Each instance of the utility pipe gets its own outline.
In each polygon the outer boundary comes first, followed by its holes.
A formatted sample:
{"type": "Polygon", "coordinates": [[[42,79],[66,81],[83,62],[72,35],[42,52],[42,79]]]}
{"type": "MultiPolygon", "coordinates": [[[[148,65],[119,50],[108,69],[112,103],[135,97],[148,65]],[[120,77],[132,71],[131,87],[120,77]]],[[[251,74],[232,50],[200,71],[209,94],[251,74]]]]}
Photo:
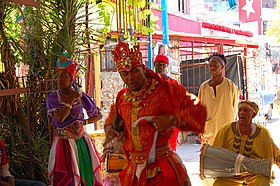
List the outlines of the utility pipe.
{"type": "MultiPolygon", "coordinates": [[[[152,58],[153,59],[152,44],[152,35],[150,32],[148,35],[148,42],[149,40],[148,47],[148,68],[153,69],[153,62],[152,58]]],[[[152,16],[148,15],[148,25],[149,29],[151,26],[150,21],[150,17],[152,16]]],[[[151,0],[148,0],[148,9],[151,10],[150,1],[151,0]]]]}
{"type": "Polygon", "coordinates": [[[168,29],[169,31],[168,24],[168,19],[167,4],[167,0],[161,0],[162,16],[162,36],[163,44],[168,45],[169,43],[169,34],[168,29]]]}

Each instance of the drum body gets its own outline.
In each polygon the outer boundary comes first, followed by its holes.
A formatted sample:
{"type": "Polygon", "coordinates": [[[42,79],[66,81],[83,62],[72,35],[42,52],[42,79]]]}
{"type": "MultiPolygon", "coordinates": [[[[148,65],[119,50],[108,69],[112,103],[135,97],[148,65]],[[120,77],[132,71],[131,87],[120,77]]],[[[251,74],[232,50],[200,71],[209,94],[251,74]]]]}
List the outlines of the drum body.
{"type": "Polygon", "coordinates": [[[272,162],[270,159],[262,160],[251,159],[227,149],[219,147],[211,146],[207,144],[203,144],[200,151],[200,175],[201,179],[208,178],[227,177],[231,177],[250,173],[263,175],[269,177],[271,176],[271,172],[272,162]]]}
{"type": "Polygon", "coordinates": [[[127,159],[125,155],[125,154],[108,153],[106,157],[106,172],[111,173],[117,173],[121,171],[126,167],[127,163],[127,159]]]}

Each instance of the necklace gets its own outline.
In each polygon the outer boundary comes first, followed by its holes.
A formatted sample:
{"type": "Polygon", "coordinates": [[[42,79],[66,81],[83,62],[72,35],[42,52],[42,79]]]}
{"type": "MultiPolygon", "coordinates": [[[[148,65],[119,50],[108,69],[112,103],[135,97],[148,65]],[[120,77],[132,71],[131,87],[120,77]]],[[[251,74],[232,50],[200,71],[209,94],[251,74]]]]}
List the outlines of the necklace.
{"type": "Polygon", "coordinates": [[[142,90],[135,92],[137,91],[132,91],[128,90],[125,96],[126,101],[137,101],[145,99],[148,95],[152,94],[154,89],[157,87],[155,86],[159,83],[156,80],[152,79],[153,80],[149,79],[148,79],[146,83],[142,89],[142,90]]]}

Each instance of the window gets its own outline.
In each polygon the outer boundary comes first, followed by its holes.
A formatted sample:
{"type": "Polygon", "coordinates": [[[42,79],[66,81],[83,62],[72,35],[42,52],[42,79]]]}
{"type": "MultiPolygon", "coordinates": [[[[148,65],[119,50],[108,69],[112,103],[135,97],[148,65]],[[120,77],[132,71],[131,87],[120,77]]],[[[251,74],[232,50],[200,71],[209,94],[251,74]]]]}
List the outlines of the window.
{"type": "Polygon", "coordinates": [[[276,0],[263,0],[262,3],[262,7],[265,8],[276,8],[276,0]]]}
{"type": "Polygon", "coordinates": [[[187,14],[187,0],[178,0],[178,5],[179,5],[178,9],[179,7],[179,12],[181,12],[185,14],[187,14]]]}
{"type": "Polygon", "coordinates": [[[238,0],[204,0],[204,7],[206,11],[208,11],[221,12],[230,10],[232,13],[232,11],[237,12],[238,10],[237,6],[238,2],[238,0]]]}

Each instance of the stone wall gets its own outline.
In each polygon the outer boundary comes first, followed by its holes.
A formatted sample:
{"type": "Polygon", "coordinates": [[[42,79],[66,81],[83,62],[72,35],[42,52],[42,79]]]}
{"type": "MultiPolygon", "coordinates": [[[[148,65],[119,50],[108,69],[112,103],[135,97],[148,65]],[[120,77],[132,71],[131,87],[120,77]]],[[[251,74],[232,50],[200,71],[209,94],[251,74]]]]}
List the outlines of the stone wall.
{"type": "Polygon", "coordinates": [[[103,128],[105,120],[107,117],[109,113],[111,104],[114,103],[118,92],[124,87],[124,84],[118,72],[102,72],[100,73],[101,89],[101,93],[100,91],[101,97],[101,111],[103,115],[103,117],[100,122],[101,126],[101,128],[103,128]]]}

